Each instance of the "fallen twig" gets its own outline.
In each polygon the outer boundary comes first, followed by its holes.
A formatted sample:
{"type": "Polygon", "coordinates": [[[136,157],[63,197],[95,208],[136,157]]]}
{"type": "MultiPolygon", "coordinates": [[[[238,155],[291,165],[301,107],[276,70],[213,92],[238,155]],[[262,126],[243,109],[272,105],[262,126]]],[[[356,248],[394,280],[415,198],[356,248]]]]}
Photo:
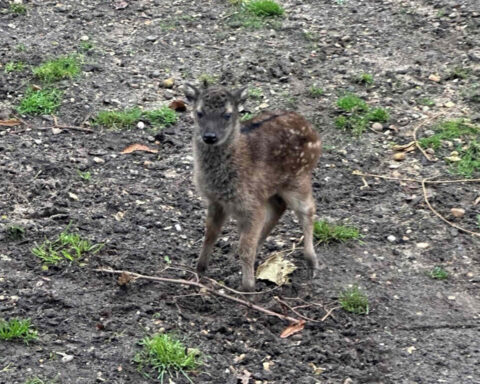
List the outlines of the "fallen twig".
{"type": "Polygon", "coordinates": [[[429,179],[423,179],[421,183],[423,192],[424,199],[428,207],[435,215],[448,224],[453,227],[459,230],[470,234],[475,236],[479,236],[480,238],[480,233],[471,231],[456,224],[450,221],[433,208],[429,201],[427,192],[426,187],[425,185],[428,180],[429,179]]]}
{"type": "Polygon", "coordinates": [[[438,184],[455,183],[476,182],[480,182],[480,179],[469,179],[447,180],[431,180],[431,178],[416,179],[404,178],[399,178],[382,175],[363,173],[357,170],[352,172],[355,175],[363,177],[374,177],[383,179],[387,180],[404,181],[408,181],[413,182],[420,183],[422,187],[424,200],[430,210],[438,217],[443,221],[453,227],[459,230],[470,234],[476,236],[480,236],[480,233],[478,232],[471,231],[456,224],[450,221],[433,208],[428,199],[426,188],[426,184],[438,184]]]}
{"type": "Polygon", "coordinates": [[[321,322],[323,321],[316,320],[303,315],[294,308],[296,307],[292,307],[289,305],[284,301],[277,296],[274,296],[274,299],[279,303],[287,308],[294,313],[299,317],[307,321],[314,322],[321,322]]]}
{"type": "Polygon", "coordinates": [[[144,275],[133,272],[122,270],[114,270],[106,268],[98,268],[93,271],[115,274],[126,274],[130,275],[135,279],[143,279],[167,283],[185,285],[193,286],[201,289],[209,293],[240,304],[247,307],[266,314],[272,316],[285,320],[295,324],[304,321],[275,312],[250,302],[227,294],[211,288],[199,282],[180,279],[176,279],[144,275]]]}
{"type": "Polygon", "coordinates": [[[443,111],[433,116],[427,118],[423,120],[417,125],[413,131],[413,138],[416,146],[421,152],[428,161],[433,161],[430,157],[420,145],[417,139],[417,131],[422,127],[428,123],[432,121],[437,119],[439,116],[443,115],[443,111]]]}

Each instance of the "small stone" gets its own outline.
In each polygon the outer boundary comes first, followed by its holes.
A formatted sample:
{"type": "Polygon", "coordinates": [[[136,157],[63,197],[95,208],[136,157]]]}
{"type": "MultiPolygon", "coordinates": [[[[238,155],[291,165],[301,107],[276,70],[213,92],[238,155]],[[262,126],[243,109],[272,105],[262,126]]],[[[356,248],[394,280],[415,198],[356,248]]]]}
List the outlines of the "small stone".
{"type": "Polygon", "coordinates": [[[447,108],[451,108],[455,106],[455,103],[451,102],[453,101],[449,101],[445,103],[444,102],[444,106],[447,108]]]}
{"type": "Polygon", "coordinates": [[[441,80],[440,76],[439,76],[435,74],[431,74],[428,79],[434,82],[438,82],[437,83],[441,81],[441,80]]]}
{"type": "Polygon", "coordinates": [[[398,152],[393,155],[393,159],[396,161],[402,161],[406,158],[406,154],[403,152],[398,152]]]}
{"type": "Polygon", "coordinates": [[[66,363],[72,361],[74,357],[73,355],[64,354],[61,360],[63,362],[61,363],[66,363]]]}
{"type": "Polygon", "coordinates": [[[468,52],[468,57],[473,61],[480,62],[480,49],[474,49],[468,52]]]}
{"type": "Polygon", "coordinates": [[[181,232],[182,230],[181,226],[179,226],[181,225],[177,223],[176,225],[175,223],[175,228],[177,232],[181,232]]]}
{"type": "Polygon", "coordinates": [[[150,35],[146,37],[146,41],[151,42],[155,42],[158,38],[159,37],[152,35],[150,35]]]}
{"type": "Polygon", "coordinates": [[[463,217],[465,214],[465,210],[461,208],[452,208],[450,211],[454,217],[459,218],[463,217]]]}
{"type": "Polygon", "coordinates": [[[54,127],[52,129],[52,133],[53,135],[57,135],[61,133],[62,131],[62,129],[54,127]]]}
{"type": "Polygon", "coordinates": [[[435,154],[435,150],[432,148],[428,148],[424,151],[428,154],[433,155],[435,154]]]}
{"type": "Polygon", "coordinates": [[[381,123],[377,122],[376,122],[372,125],[372,129],[375,131],[382,131],[383,129],[383,125],[381,123]]]}
{"type": "Polygon", "coordinates": [[[89,39],[90,38],[86,35],[84,35],[80,37],[80,40],[83,41],[88,41],[89,39]]]}
{"type": "Polygon", "coordinates": [[[68,193],[70,199],[77,201],[79,200],[78,196],[75,194],[71,192],[68,193]]]}
{"type": "Polygon", "coordinates": [[[431,245],[427,242],[419,242],[421,243],[417,243],[416,246],[417,248],[424,249],[428,248],[431,245]]]}
{"type": "Polygon", "coordinates": [[[387,238],[388,241],[392,243],[396,242],[397,239],[396,238],[394,235],[389,235],[387,238]]]}
{"type": "Polygon", "coordinates": [[[139,121],[137,124],[137,128],[140,129],[144,129],[145,127],[145,123],[143,121],[139,121]]]}
{"type": "Polygon", "coordinates": [[[99,157],[93,157],[93,161],[98,164],[102,164],[105,163],[105,160],[99,157]]]}
{"type": "Polygon", "coordinates": [[[172,88],[174,84],[175,81],[174,78],[168,78],[163,81],[163,87],[166,88],[172,88]]]}

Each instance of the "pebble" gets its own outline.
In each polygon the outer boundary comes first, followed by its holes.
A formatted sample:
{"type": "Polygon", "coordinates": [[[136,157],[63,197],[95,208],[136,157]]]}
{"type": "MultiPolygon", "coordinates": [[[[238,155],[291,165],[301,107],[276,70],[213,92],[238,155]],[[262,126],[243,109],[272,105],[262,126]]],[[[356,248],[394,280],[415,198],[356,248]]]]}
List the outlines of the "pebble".
{"type": "Polygon", "coordinates": [[[460,218],[464,216],[465,214],[465,210],[461,208],[452,208],[451,211],[452,215],[457,218],[460,218]]]}
{"type": "Polygon", "coordinates": [[[394,235],[389,235],[387,238],[388,241],[392,243],[396,242],[397,239],[396,238],[394,235]]]}
{"type": "Polygon", "coordinates": [[[84,35],[80,37],[80,40],[83,41],[88,41],[89,39],[90,38],[86,35],[84,35]]]}
{"type": "Polygon", "coordinates": [[[62,129],[53,127],[52,129],[52,133],[53,135],[57,135],[61,133],[62,131],[62,129]]]}
{"type": "Polygon", "coordinates": [[[159,37],[152,35],[150,35],[146,37],[146,41],[151,42],[155,42],[158,38],[159,37]]]}
{"type": "Polygon", "coordinates": [[[182,230],[181,226],[179,226],[181,225],[177,223],[176,225],[175,223],[175,228],[177,232],[181,232],[182,230]]]}
{"type": "Polygon", "coordinates": [[[145,127],[145,123],[141,121],[140,120],[137,124],[137,128],[140,129],[144,129],[145,127]]]}
{"type": "Polygon", "coordinates": [[[393,155],[393,159],[396,161],[402,161],[406,158],[406,154],[403,152],[398,152],[393,155]]]}
{"type": "Polygon", "coordinates": [[[447,108],[451,108],[455,106],[455,103],[451,102],[453,101],[449,101],[447,102],[443,105],[447,108]]]}
{"type": "Polygon", "coordinates": [[[417,243],[416,246],[417,248],[424,249],[428,248],[431,245],[427,242],[419,242],[421,243],[417,243]]]}
{"type": "Polygon", "coordinates": [[[105,163],[105,160],[99,157],[93,157],[93,161],[98,164],[102,164],[105,163]]]}
{"type": "Polygon", "coordinates": [[[440,76],[439,76],[435,74],[431,74],[428,79],[434,82],[440,82],[441,80],[440,76]]]}
{"type": "Polygon", "coordinates": [[[383,129],[383,125],[381,123],[377,122],[376,122],[372,125],[372,129],[375,131],[382,131],[383,129]]]}
{"type": "Polygon", "coordinates": [[[172,88],[174,84],[175,81],[174,78],[168,78],[163,81],[163,87],[166,88],[172,88]]]}

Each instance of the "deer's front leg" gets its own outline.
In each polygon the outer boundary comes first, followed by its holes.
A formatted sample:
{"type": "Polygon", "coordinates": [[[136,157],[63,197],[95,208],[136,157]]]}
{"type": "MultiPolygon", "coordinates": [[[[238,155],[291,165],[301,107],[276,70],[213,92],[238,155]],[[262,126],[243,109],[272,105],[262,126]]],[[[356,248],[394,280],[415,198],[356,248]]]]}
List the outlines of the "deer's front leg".
{"type": "Polygon", "coordinates": [[[214,245],[220,233],[223,224],[226,218],[226,214],[225,211],[221,205],[216,203],[209,203],[207,210],[206,227],[205,237],[199,258],[197,262],[197,272],[202,275],[207,269],[211,253],[214,245]]]}
{"type": "Polygon", "coordinates": [[[245,291],[254,291],[255,287],[254,266],[258,242],[260,238],[265,218],[266,210],[265,206],[257,208],[244,217],[239,220],[240,237],[239,242],[239,256],[242,269],[242,289],[245,291]]]}

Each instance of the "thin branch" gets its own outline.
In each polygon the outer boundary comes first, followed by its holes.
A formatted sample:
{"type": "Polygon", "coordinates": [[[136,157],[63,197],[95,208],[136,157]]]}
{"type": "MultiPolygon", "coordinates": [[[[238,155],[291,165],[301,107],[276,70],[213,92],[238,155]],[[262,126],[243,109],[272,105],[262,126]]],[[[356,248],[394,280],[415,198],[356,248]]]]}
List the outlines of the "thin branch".
{"type": "Polygon", "coordinates": [[[327,311],[326,315],[319,321],[324,322],[328,317],[332,315],[333,311],[340,308],[339,306],[335,307],[334,307],[327,311]]]}
{"type": "Polygon", "coordinates": [[[364,173],[358,170],[352,172],[353,175],[364,177],[373,177],[387,180],[402,181],[406,181],[420,183],[424,180],[426,184],[443,184],[452,183],[475,182],[480,182],[480,178],[474,179],[465,179],[443,180],[430,180],[430,178],[421,179],[403,178],[399,178],[390,176],[375,174],[368,173],[364,173]]]}
{"type": "Polygon", "coordinates": [[[303,315],[297,311],[296,310],[294,307],[292,307],[289,305],[284,301],[277,296],[274,296],[274,299],[279,303],[287,308],[299,317],[307,321],[314,322],[321,322],[323,321],[316,320],[303,315]]]}
{"type": "Polygon", "coordinates": [[[479,236],[480,238],[480,233],[471,231],[460,226],[446,219],[446,218],[433,208],[429,201],[427,192],[426,187],[425,185],[428,180],[427,179],[423,179],[421,184],[422,186],[423,193],[424,199],[428,207],[435,215],[448,224],[453,227],[459,230],[470,234],[475,236],[479,236]]]}
{"type": "Polygon", "coordinates": [[[433,161],[430,157],[421,146],[417,139],[417,131],[428,123],[436,119],[444,113],[441,112],[431,117],[425,119],[418,124],[415,128],[413,132],[413,138],[415,142],[416,147],[421,151],[425,158],[429,161],[433,161]]]}
{"type": "Polygon", "coordinates": [[[301,320],[272,311],[247,301],[218,291],[198,282],[181,279],[175,279],[144,275],[133,272],[122,270],[114,270],[106,268],[99,268],[92,271],[114,274],[127,274],[137,279],[143,279],[181,285],[194,286],[212,294],[237,303],[254,310],[285,320],[295,324],[300,322],[301,320]]]}

